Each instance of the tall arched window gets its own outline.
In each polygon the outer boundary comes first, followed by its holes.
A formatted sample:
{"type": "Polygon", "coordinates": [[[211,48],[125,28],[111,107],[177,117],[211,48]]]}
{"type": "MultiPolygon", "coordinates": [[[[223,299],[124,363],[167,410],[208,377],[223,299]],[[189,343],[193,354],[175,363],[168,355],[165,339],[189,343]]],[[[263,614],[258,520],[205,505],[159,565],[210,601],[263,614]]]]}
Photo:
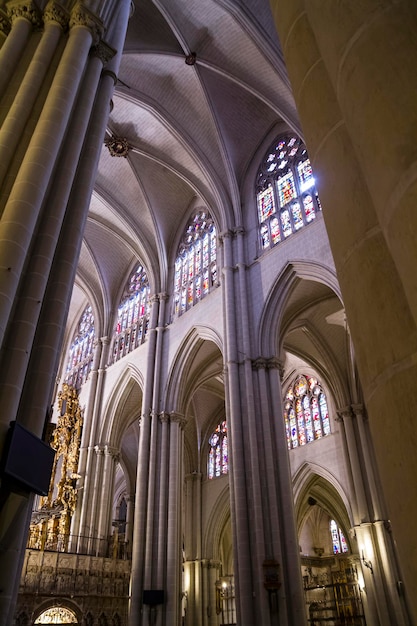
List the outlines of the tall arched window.
{"type": "Polygon", "coordinates": [[[149,320],[149,311],[150,307],[149,296],[150,289],[147,275],[143,267],[139,264],[129,277],[118,308],[118,314],[113,343],[113,363],[133,350],[144,341],[147,333],[149,320]]]}
{"type": "Polygon", "coordinates": [[[284,418],[285,422],[288,448],[292,449],[306,444],[330,434],[330,423],[327,402],[325,394],[318,380],[312,377],[304,375],[299,375],[288,388],[284,400],[284,418]]]}
{"type": "Polygon", "coordinates": [[[256,191],[258,211],[260,243],[262,249],[268,249],[283,240],[315,219],[317,212],[321,210],[320,202],[315,187],[315,182],[309,158],[305,147],[300,138],[292,134],[287,134],[277,139],[271,147],[258,171],[256,183],[256,191]]]}
{"type": "Polygon", "coordinates": [[[93,352],[95,332],[94,327],[94,318],[91,306],[87,305],[79,320],[70,348],[65,378],[65,382],[77,389],[79,389],[86,380],[91,369],[93,358],[93,352]]]}
{"type": "Polygon", "coordinates": [[[333,518],[330,522],[330,531],[332,539],[332,549],[334,554],[347,553],[349,549],[347,542],[344,535],[342,531],[333,518]]]}
{"type": "Polygon", "coordinates": [[[207,471],[209,480],[228,473],[228,447],[227,426],[226,421],[222,421],[216,428],[209,439],[208,467],[207,471]]]}
{"type": "Polygon", "coordinates": [[[203,209],[195,213],[188,224],[184,235],[180,244],[177,257],[175,262],[174,309],[175,314],[180,315],[202,299],[217,283],[217,274],[216,251],[217,246],[216,227],[209,213],[203,209]]]}

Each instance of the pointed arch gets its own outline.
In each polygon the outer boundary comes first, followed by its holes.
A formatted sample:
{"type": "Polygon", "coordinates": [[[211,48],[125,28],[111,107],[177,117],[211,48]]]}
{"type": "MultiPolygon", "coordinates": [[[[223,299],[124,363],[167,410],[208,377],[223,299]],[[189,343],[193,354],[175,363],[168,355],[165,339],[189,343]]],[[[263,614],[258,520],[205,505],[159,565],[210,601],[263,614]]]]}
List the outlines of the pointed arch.
{"type": "Polygon", "coordinates": [[[99,440],[103,442],[107,442],[114,447],[118,448],[124,432],[130,424],[135,416],[133,411],[124,412],[121,409],[126,403],[132,393],[137,394],[138,402],[138,416],[140,415],[142,406],[142,394],[144,385],[144,381],[142,373],[130,363],[126,367],[121,375],[110,396],[103,411],[105,416],[99,435],[99,440]]]}
{"type": "Polygon", "coordinates": [[[223,361],[219,366],[219,352],[222,356],[222,341],[218,332],[213,328],[205,326],[194,326],[188,333],[177,350],[167,379],[166,398],[167,411],[176,411],[185,414],[189,399],[191,389],[195,389],[197,381],[200,383],[216,375],[222,377],[223,361]]]}
{"type": "Polygon", "coordinates": [[[221,561],[221,539],[227,524],[230,523],[230,493],[229,484],[226,484],[212,507],[208,520],[205,534],[203,538],[203,553],[206,558],[213,559],[217,561],[221,561]]]}
{"type": "Polygon", "coordinates": [[[326,469],[317,464],[305,462],[298,470],[294,476],[293,481],[293,485],[295,509],[295,515],[298,533],[299,533],[309,513],[312,501],[311,498],[333,517],[338,519],[346,533],[353,525],[353,514],[349,500],[345,491],[338,480],[326,469]]]}
{"type": "MultiPolygon", "coordinates": [[[[301,279],[321,283],[329,288],[338,297],[341,302],[341,306],[343,306],[339,287],[335,271],[331,270],[327,267],[316,262],[292,261],[285,266],[277,278],[265,303],[261,317],[260,323],[259,340],[259,353],[266,356],[270,356],[276,354],[276,338],[282,335],[282,321],[288,300],[294,290],[301,279]]],[[[278,351],[282,352],[282,342],[278,351]]]]}
{"type": "Polygon", "coordinates": [[[36,623],[36,620],[45,612],[54,608],[61,608],[65,610],[69,611],[69,613],[74,615],[77,621],[74,623],[83,624],[82,619],[83,613],[80,607],[74,601],[67,598],[56,597],[56,598],[49,599],[45,600],[38,605],[33,612],[32,623],[36,623]]]}

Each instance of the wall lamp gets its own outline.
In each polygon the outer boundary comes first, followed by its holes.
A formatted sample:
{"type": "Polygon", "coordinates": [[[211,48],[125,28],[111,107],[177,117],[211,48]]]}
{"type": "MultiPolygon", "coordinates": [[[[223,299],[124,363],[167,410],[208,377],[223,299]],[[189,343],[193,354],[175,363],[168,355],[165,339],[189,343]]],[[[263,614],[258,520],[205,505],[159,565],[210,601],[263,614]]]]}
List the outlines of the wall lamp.
{"type": "Polygon", "coordinates": [[[372,575],[373,573],[373,569],[372,562],[369,560],[365,559],[363,549],[362,551],[362,555],[361,560],[364,566],[370,570],[371,572],[372,575]]]}

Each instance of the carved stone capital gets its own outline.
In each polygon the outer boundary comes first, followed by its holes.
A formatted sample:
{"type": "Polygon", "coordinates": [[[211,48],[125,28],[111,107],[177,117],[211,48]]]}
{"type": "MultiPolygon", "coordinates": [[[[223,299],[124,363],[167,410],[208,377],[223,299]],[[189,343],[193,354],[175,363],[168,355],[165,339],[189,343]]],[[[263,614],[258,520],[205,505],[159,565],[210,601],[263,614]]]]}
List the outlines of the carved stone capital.
{"type": "Polygon", "coordinates": [[[92,35],[94,44],[98,43],[102,37],[104,30],[103,24],[99,18],[90,11],[81,3],[77,3],[72,10],[69,24],[70,28],[81,26],[88,28],[92,35]]]}
{"type": "Polygon", "coordinates": [[[161,423],[168,423],[170,419],[170,417],[168,413],[166,412],[161,412],[158,417],[161,423]]]}
{"type": "Polygon", "coordinates": [[[267,359],[266,359],[263,357],[256,357],[258,358],[252,360],[252,368],[255,370],[266,369],[267,367],[267,359]]]}
{"type": "Polygon", "coordinates": [[[356,417],[362,417],[362,419],[365,419],[364,406],[361,404],[353,404],[352,403],[351,408],[353,412],[356,417]]]}
{"type": "Polygon", "coordinates": [[[350,406],[346,406],[341,408],[337,410],[337,415],[339,419],[335,421],[342,421],[346,419],[351,419],[353,415],[352,410],[350,406]]]}
{"type": "Polygon", "coordinates": [[[184,430],[187,421],[183,415],[179,413],[175,412],[171,412],[170,415],[170,421],[173,423],[177,423],[180,428],[184,430]]]}
{"type": "Polygon", "coordinates": [[[21,18],[28,20],[34,28],[39,29],[41,28],[43,24],[41,12],[33,0],[13,0],[7,3],[7,9],[9,17],[12,24],[18,19],[21,18]]]}
{"type": "Polygon", "coordinates": [[[44,23],[48,23],[53,22],[58,24],[62,29],[64,31],[68,30],[69,24],[70,15],[68,11],[60,4],[54,0],[51,0],[47,5],[44,11],[44,23]]]}
{"type": "Polygon", "coordinates": [[[116,448],[114,448],[108,445],[106,445],[104,449],[104,454],[112,457],[113,461],[118,462],[120,459],[120,451],[116,448]]]}
{"type": "Polygon", "coordinates": [[[282,362],[278,358],[274,357],[268,357],[270,358],[262,357],[258,357],[252,360],[252,368],[256,370],[263,369],[277,369],[279,373],[282,382],[284,375],[284,368],[282,362]]]}
{"type": "Polygon", "coordinates": [[[11,23],[7,14],[1,7],[0,10],[0,32],[4,34],[6,36],[8,35],[11,29],[11,23]]]}
{"type": "MultiPolygon", "coordinates": [[[[116,52],[113,48],[104,42],[105,41],[100,40],[97,44],[92,47],[90,52],[91,56],[98,58],[102,63],[105,67],[109,61],[113,58],[116,52]]],[[[114,156],[121,156],[119,155],[111,155],[114,156]]]]}
{"type": "Polygon", "coordinates": [[[224,232],[218,234],[218,239],[221,244],[225,239],[231,239],[234,237],[234,233],[233,230],[229,229],[230,230],[222,231],[224,232]]]}

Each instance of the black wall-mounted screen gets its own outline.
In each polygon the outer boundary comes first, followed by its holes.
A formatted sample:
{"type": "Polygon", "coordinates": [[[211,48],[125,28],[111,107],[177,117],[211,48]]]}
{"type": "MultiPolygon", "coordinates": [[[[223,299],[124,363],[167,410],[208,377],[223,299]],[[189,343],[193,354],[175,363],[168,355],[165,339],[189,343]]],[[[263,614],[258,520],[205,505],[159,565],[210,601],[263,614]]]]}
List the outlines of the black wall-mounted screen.
{"type": "Polygon", "coordinates": [[[4,452],[4,459],[2,463],[2,474],[16,482],[23,488],[44,496],[48,494],[51,474],[54,460],[55,452],[49,445],[16,422],[12,422],[8,432],[4,452]]]}
{"type": "Polygon", "coordinates": [[[143,604],[153,606],[159,605],[164,603],[164,590],[143,590],[143,604]]]}

